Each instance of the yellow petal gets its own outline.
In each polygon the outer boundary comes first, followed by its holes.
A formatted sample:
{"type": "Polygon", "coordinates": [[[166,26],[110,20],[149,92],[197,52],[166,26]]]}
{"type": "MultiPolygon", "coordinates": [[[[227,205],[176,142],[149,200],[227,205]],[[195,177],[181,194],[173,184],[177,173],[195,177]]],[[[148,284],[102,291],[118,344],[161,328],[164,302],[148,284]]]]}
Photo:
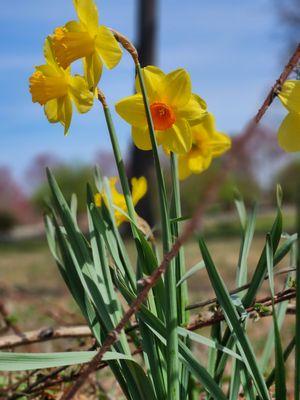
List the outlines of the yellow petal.
{"type": "Polygon", "coordinates": [[[97,207],[101,207],[102,203],[102,197],[101,193],[96,193],[94,196],[94,202],[96,206],[97,207]]]}
{"type": "Polygon", "coordinates": [[[152,146],[150,137],[148,127],[140,128],[132,126],[132,135],[133,141],[136,147],[137,147],[141,150],[147,151],[152,149],[152,146]]]}
{"type": "Polygon", "coordinates": [[[179,156],[178,160],[179,178],[180,180],[184,180],[185,179],[191,175],[191,172],[188,163],[188,156],[186,155],[181,155],[183,156],[179,156]]]}
{"type": "Polygon", "coordinates": [[[201,138],[202,137],[212,138],[216,131],[215,126],[215,119],[212,113],[206,113],[199,124],[194,125],[192,129],[193,133],[196,139],[198,137],[200,140],[201,138]]]}
{"type": "Polygon", "coordinates": [[[54,99],[49,101],[45,104],[44,109],[46,116],[50,123],[55,123],[59,121],[59,112],[58,108],[59,104],[58,103],[58,99],[54,99]]]}
{"type": "Polygon", "coordinates": [[[215,118],[213,114],[211,113],[207,113],[203,119],[201,123],[206,132],[210,135],[214,134],[216,132],[215,123],[215,118]]]}
{"type": "Polygon", "coordinates": [[[284,106],[290,111],[300,113],[300,81],[298,80],[288,80],[283,84],[282,89],[278,95],[279,98],[284,106]]]}
{"type": "Polygon", "coordinates": [[[62,124],[64,127],[64,135],[67,135],[71,123],[72,115],[72,105],[71,100],[68,95],[64,97],[59,99],[58,100],[58,116],[59,120],[62,124]]]}
{"type": "Polygon", "coordinates": [[[101,60],[98,54],[96,52],[84,58],[83,62],[84,68],[84,74],[88,83],[88,85],[89,89],[93,91],[96,87],[98,84],[102,74],[103,65],[101,60]]]}
{"type": "Polygon", "coordinates": [[[231,147],[231,140],[229,136],[223,133],[219,132],[214,132],[211,140],[210,147],[212,152],[212,156],[215,157],[222,155],[224,152],[228,151],[231,147]]]}
{"type": "MultiPolygon", "coordinates": [[[[147,66],[142,69],[142,71],[149,100],[151,102],[158,100],[159,100],[159,91],[162,87],[162,80],[164,79],[165,75],[163,71],[157,67],[155,66],[147,66]]],[[[140,94],[141,90],[138,78],[136,78],[136,91],[140,94]]]]}
{"type": "Polygon", "coordinates": [[[40,65],[35,67],[37,71],[43,72],[42,73],[42,74],[48,77],[53,77],[62,76],[62,71],[60,71],[56,68],[51,65],[47,64],[45,65],[40,65]]]}
{"type": "Polygon", "coordinates": [[[177,154],[184,154],[188,152],[191,148],[192,144],[192,133],[189,125],[186,120],[182,119],[177,121],[172,127],[164,131],[157,131],[156,133],[158,142],[163,145],[166,150],[173,152],[177,154]]]}
{"type": "Polygon", "coordinates": [[[70,21],[65,24],[65,28],[70,32],[82,32],[84,31],[84,27],[77,21],[76,21],[72,20],[74,21],[70,21]]]}
{"type": "Polygon", "coordinates": [[[162,91],[165,98],[167,104],[179,109],[180,108],[185,106],[189,101],[191,97],[191,82],[189,74],[183,69],[178,69],[173,71],[165,76],[162,83],[162,91]]]}
{"type": "Polygon", "coordinates": [[[58,70],[60,69],[56,61],[56,60],[52,45],[52,40],[49,35],[45,40],[44,45],[44,56],[47,63],[47,64],[51,65],[54,69],[58,70]]]}
{"type": "Polygon", "coordinates": [[[92,92],[88,90],[87,82],[86,81],[83,77],[79,76],[69,77],[69,89],[71,97],[74,102],[77,109],[79,113],[85,113],[90,110],[93,104],[93,94],[92,92]]]}
{"type": "MultiPolygon", "coordinates": [[[[115,211],[115,215],[116,225],[119,226],[124,222],[128,220],[127,219],[125,215],[120,212],[116,210],[115,211]]],[[[127,212],[126,210],[123,211],[127,212]]]]}
{"type": "Polygon", "coordinates": [[[300,115],[296,113],[289,113],[284,119],[279,129],[278,134],[278,139],[280,147],[287,152],[295,152],[300,151],[300,115]]]}
{"type": "Polygon", "coordinates": [[[99,25],[99,21],[98,12],[97,8],[93,0],[73,0],[74,4],[80,23],[82,23],[85,27],[90,33],[95,35],[97,33],[97,29],[99,25]]]}
{"type": "Polygon", "coordinates": [[[200,96],[193,94],[192,95],[188,103],[183,107],[179,108],[176,112],[176,116],[179,118],[183,118],[187,120],[191,124],[189,125],[194,125],[200,123],[206,115],[207,111],[206,112],[207,107],[206,103],[200,96]]]}
{"type": "Polygon", "coordinates": [[[115,108],[118,114],[127,122],[132,125],[136,127],[146,127],[147,123],[143,99],[142,95],[139,93],[125,98],[116,103],[115,108]]]}
{"type": "Polygon", "coordinates": [[[119,179],[116,177],[111,177],[110,179],[109,177],[109,182],[112,200],[113,202],[113,204],[122,209],[125,211],[127,209],[126,207],[126,203],[124,195],[117,190],[116,185],[118,183],[119,179]]]}
{"type": "Polygon", "coordinates": [[[146,178],[142,176],[143,177],[137,178],[132,178],[131,182],[132,186],[132,196],[133,204],[136,205],[140,199],[144,197],[147,191],[147,182],[146,178]]]}
{"type": "Polygon", "coordinates": [[[112,33],[108,28],[104,26],[99,26],[98,31],[95,41],[96,50],[97,50],[100,56],[102,61],[107,68],[111,69],[115,67],[119,62],[122,56],[122,51],[120,46],[118,42],[112,33]]]}
{"type": "Polygon", "coordinates": [[[202,172],[208,168],[210,166],[212,159],[211,155],[203,156],[199,155],[201,156],[193,157],[189,157],[188,164],[189,168],[192,173],[198,174],[202,172]]]}

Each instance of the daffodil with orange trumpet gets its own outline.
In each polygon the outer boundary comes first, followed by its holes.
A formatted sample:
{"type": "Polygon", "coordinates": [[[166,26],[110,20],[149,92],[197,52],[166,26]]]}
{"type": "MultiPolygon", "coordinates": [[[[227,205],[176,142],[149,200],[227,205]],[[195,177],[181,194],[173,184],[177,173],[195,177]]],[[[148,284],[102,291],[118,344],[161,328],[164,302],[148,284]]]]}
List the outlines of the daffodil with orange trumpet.
{"type": "MultiPolygon", "coordinates": [[[[178,69],[166,74],[158,68],[153,66],[148,66],[143,69],[144,77],[150,105],[150,109],[154,125],[155,133],[158,144],[162,146],[169,151],[179,154],[184,154],[191,150],[192,144],[192,132],[191,127],[200,122],[206,114],[206,103],[198,96],[192,93],[191,82],[189,75],[184,69],[178,69]]],[[[146,117],[142,94],[137,80],[136,87],[137,94],[125,98],[119,101],[116,105],[116,110],[120,116],[128,122],[132,127],[132,135],[135,145],[142,150],[150,150],[152,147],[146,117]]]]}

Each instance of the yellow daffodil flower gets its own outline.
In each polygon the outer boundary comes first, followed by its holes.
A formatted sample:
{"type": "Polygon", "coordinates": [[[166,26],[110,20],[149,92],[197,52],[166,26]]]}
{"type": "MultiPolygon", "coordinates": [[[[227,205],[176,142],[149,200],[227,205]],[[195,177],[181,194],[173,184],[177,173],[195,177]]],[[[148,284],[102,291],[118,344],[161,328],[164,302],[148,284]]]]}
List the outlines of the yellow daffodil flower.
{"type": "Polygon", "coordinates": [[[300,151],[300,81],[294,80],[287,80],[283,85],[281,90],[278,94],[278,96],[284,106],[289,112],[282,122],[279,128],[278,135],[278,140],[279,144],[285,151],[290,152],[295,152],[300,151]]]}
{"type": "MultiPolygon", "coordinates": [[[[158,144],[175,153],[183,154],[189,151],[192,145],[192,135],[191,126],[200,122],[206,113],[206,104],[199,96],[192,94],[191,87],[191,81],[188,73],[183,69],[178,69],[168,74],[163,73],[159,68],[152,66],[148,66],[143,69],[144,75],[156,137],[158,144]]],[[[137,80],[136,85],[137,94],[123,99],[116,104],[116,110],[122,118],[132,125],[132,135],[135,145],[142,150],[150,150],[152,147],[145,113],[143,100],[140,87],[137,80]]]]}
{"type": "Polygon", "coordinates": [[[192,127],[193,142],[191,150],[186,154],[179,156],[178,165],[179,163],[179,177],[181,180],[186,178],[192,174],[199,174],[209,167],[213,158],[221,155],[231,147],[231,139],[226,135],[216,131],[214,118],[212,114],[208,113],[204,118],[202,122],[192,127]]]}
{"type": "Polygon", "coordinates": [[[87,81],[82,76],[72,76],[69,67],[65,70],[60,67],[57,63],[54,57],[51,40],[48,36],[45,42],[44,49],[46,64],[35,67],[36,70],[29,79],[30,92],[32,96],[32,101],[37,102],[44,107],[45,113],[50,123],[61,122],[64,126],[64,132],[67,134],[71,121],[72,115],[72,102],[74,103],[79,113],[84,113],[90,110],[93,104],[93,95],[88,89],[87,81]]]}
{"type": "Polygon", "coordinates": [[[84,62],[84,67],[85,73],[90,89],[94,89],[97,85],[101,76],[103,64],[110,69],[115,67],[119,62],[122,55],[122,51],[119,44],[110,30],[103,25],[99,25],[99,21],[97,8],[93,0],[73,0],[74,5],[79,21],[70,21],[65,26],[56,28],[53,37],[53,44],[55,55],[60,66],[65,69],[74,61],[83,58],[84,62]]]}
{"type": "MultiPolygon", "coordinates": [[[[138,203],[141,198],[143,198],[147,191],[147,181],[145,177],[138,178],[132,178],[131,182],[132,186],[132,199],[134,206],[138,203]]],[[[116,185],[118,181],[118,177],[111,177],[109,181],[113,205],[124,211],[126,213],[128,212],[124,195],[117,190],[116,185]]],[[[108,200],[106,195],[104,191],[96,194],[94,199],[96,207],[101,207],[103,200],[106,205],[108,200]]],[[[118,226],[127,220],[126,216],[121,212],[116,209],[115,212],[115,216],[116,222],[118,226]]]]}

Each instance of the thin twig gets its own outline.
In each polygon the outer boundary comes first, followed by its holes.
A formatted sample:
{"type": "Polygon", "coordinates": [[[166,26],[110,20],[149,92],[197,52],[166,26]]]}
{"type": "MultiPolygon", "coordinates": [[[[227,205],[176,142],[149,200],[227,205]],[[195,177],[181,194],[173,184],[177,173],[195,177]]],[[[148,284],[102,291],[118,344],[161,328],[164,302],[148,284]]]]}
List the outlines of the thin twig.
{"type": "MultiPolygon", "coordinates": [[[[28,377],[29,378],[36,374],[38,372],[35,370],[31,371],[29,371],[29,374],[27,374],[16,382],[6,387],[5,388],[5,393],[15,393],[15,392],[20,385],[25,382],[28,381],[28,377]]],[[[2,397],[2,389],[0,389],[0,400],[2,397]]]]}
{"type": "MultiPolygon", "coordinates": [[[[33,383],[20,393],[15,393],[7,399],[12,400],[25,395],[30,395],[38,393],[42,393],[43,390],[63,383],[72,382],[80,376],[80,371],[79,371],[68,376],[59,376],[56,380],[52,381],[58,374],[70,366],[65,366],[56,369],[47,375],[43,376],[33,383]]],[[[192,323],[186,326],[186,329],[193,331],[198,330],[202,328],[211,326],[224,320],[225,318],[221,310],[216,310],[210,318],[203,319],[199,319],[192,323]]],[[[259,308],[271,306],[272,302],[272,297],[266,297],[257,301],[255,306],[250,307],[246,309],[249,318],[264,317],[268,317],[272,315],[272,310],[266,312],[265,310],[260,312],[259,308]]],[[[277,294],[274,299],[275,303],[280,303],[295,298],[295,289],[288,289],[277,294]]],[[[107,362],[103,362],[98,364],[95,370],[100,370],[108,366],[107,362]]],[[[295,308],[292,303],[286,313],[294,314],[295,308]]],[[[132,354],[132,356],[142,353],[142,348],[137,348],[132,354]]],[[[18,387],[21,381],[15,383],[15,387],[18,387]]],[[[5,388],[6,392],[12,391],[9,388],[5,388]]],[[[53,340],[49,336],[46,340],[53,340]]]]}
{"type": "MultiPolygon", "coordinates": [[[[147,297],[149,292],[159,279],[165,272],[171,260],[176,257],[182,245],[190,238],[200,225],[204,208],[203,198],[200,204],[199,204],[193,217],[186,225],[180,237],[175,242],[170,251],[166,253],[160,266],[147,278],[143,280],[144,287],[116,327],[109,333],[104,341],[102,346],[96,355],[87,366],[83,366],[82,371],[72,387],[65,391],[60,400],[68,400],[72,399],[88,377],[97,367],[101,361],[104,355],[118,339],[119,335],[129,320],[138,310],[147,297]]],[[[282,83],[298,62],[300,58],[299,45],[280,77],[282,83]]],[[[261,119],[268,107],[272,103],[273,99],[271,99],[266,106],[264,102],[260,112],[253,120],[244,134],[246,138],[250,136],[255,126],[261,119]]],[[[214,187],[208,187],[207,198],[210,199],[215,193],[214,187]]],[[[243,146],[245,142],[241,141],[239,146],[243,146]]]]}
{"type": "MultiPolygon", "coordinates": [[[[211,326],[221,321],[225,320],[225,317],[221,310],[217,310],[212,316],[213,317],[203,320],[198,320],[191,324],[187,325],[186,329],[193,331],[202,328],[211,326]]],[[[284,301],[287,301],[296,297],[296,293],[294,289],[289,289],[277,294],[274,298],[274,304],[280,303],[284,301]]],[[[246,312],[249,314],[256,312],[260,317],[272,315],[272,311],[268,312],[267,314],[263,312],[259,312],[259,311],[255,305],[246,309],[246,312]]],[[[267,307],[272,305],[272,300],[271,296],[266,298],[258,301],[255,304],[263,307],[267,307]]]]}
{"type": "MultiPolygon", "coordinates": [[[[88,326],[74,326],[72,327],[65,327],[51,328],[51,327],[23,333],[23,337],[16,335],[10,335],[0,338],[0,349],[11,349],[19,346],[30,345],[36,343],[66,338],[76,338],[93,337],[91,330],[88,326]],[[50,332],[45,335],[44,332],[50,332]]],[[[294,298],[294,289],[291,288],[284,291],[277,293],[274,300],[280,302],[286,300],[285,296],[292,296],[289,298],[294,298]]],[[[210,318],[205,320],[201,320],[197,326],[197,328],[213,325],[214,321],[214,318],[210,318]]],[[[261,304],[268,307],[272,297],[267,297],[262,299],[257,300],[255,304],[261,304]]],[[[138,323],[125,330],[126,334],[127,333],[138,328],[138,323]]],[[[216,299],[212,299],[204,303],[199,303],[201,306],[214,303],[216,299]]],[[[247,309],[250,312],[254,310],[254,306],[247,309]]],[[[195,325],[193,324],[187,326],[187,329],[195,325]]],[[[237,292],[237,290],[230,293],[237,292]]]]}
{"type": "Polygon", "coordinates": [[[18,326],[14,323],[12,321],[4,303],[5,302],[0,302],[0,313],[6,325],[6,329],[10,329],[17,334],[21,334],[21,331],[18,326]]]}
{"type": "Polygon", "coordinates": [[[278,78],[268,94],[263,104],[259,110],[255,117],[255,122],[258,123],[281,89],[282,85],[286,81],[290,74],[298,63],[300,58],[300,43],[299,43],[295,51],[287,64],[284,69],[279,78],[278,78]]]}
{"type": "Polygon", "coordinates": [[[27,332],[20,334],[8,335],[0,338],[0,349],[10,348],[14,348],[20,346],[25,345],[57,339],[64,338],[75,338],[92,337],[91,332],[89,327],[85,326],[72,326],[68,327],[61,327],[55,328],[49,327],[27,332]]]}
{"type": "MultiPolygon", "coordinates": [[[[205,307],[205,306],[217,303],[217,298],[215,297],[202,302],[200,302],[191,304],[186,307],[186,310],[193,310],[193,309],[205,307]]],[[[248,288],[251,284],[251,282],[248,282],[248,283],[244,285],[234,289],[229,292],[230,296],[231,295],[241,292],[248,288]]],[[[274,273],[274,277],[276,274],[276,276],[296,271],[296,268],[291,268],[280,271],[276,273],[274,273]]],[[[268,275],[263,279],[266,280],[269,278],[268,275]]]]}

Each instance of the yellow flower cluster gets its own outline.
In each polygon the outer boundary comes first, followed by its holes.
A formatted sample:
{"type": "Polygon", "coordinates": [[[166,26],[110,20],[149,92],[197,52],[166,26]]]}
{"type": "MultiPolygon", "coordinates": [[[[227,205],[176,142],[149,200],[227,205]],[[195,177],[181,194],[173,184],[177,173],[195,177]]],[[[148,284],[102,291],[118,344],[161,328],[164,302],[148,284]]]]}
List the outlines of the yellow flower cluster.
{"type": "MultiPolygon", "coordinates": [[[[120,60],[122,52],[119,44],[110,30],[99,23],[98,10],[93,0],[73,0],[78,20],[68,22],[63,26],[56,28],[53,35],[49,36],[45,41],[44,52],[46,63],[36,67],[35,71],[29,79],[32,101],[44,106],[45,114],[51,123],[61,122],[64,126],[65,135],[68,131],[71,121],[73,103],[79,113],[85,113],[90,110],[93,104],[95,90],[101,76],[103,64],[108,68],[114,68],[120,60]],[[83,59],[84,76],[71,75],[71,63],[79,59],[83,59]]],[[[173,152],[179,154],[179,168],[180,178],[184,179],[192,173],[199,173],[207,169],[211,162],[212,158],[220,155],[230,147],[230,140],[227,136],[216,131],[212,115],[207,113],[207,108],[204,100],[192,92],[190,76],[183,68],[165,74],[158,67],[148,66],[143,70],[157,142],[164,150],[166,154],[173,152]]],[[[132,135],[135,145],[142,150],[148,150],[152,148],[141,90],[137,80],[136,87],[137,94],[119,101],[116,105],[116,110],[124,119],[132,125],[132,135]]]]}
{"type": "MultiPolygon", "coordinates": [[[[115,219],[118,226],[127,220],[126,216],[127,215],[123,214],[128,212],[124,195],[117,190],[116,185],[118,181],[118,177],[111,177],[109,181],[110,190],[112,198],[112,203],[116,208],[114,211],[115,219]],[[123,211],[124,213],[120,212],[123,211]]],[[[132,188],[132,199],[134,207],[138,203],[140,199],[144,197],[147,191],[147,181],[145,177],[138,178],[132,178],[131,182],[132,188]]],[[[103,190],[101,193],[97,193],[94,200],[97,207],[101,207],[103,201],[107,206],[108,202],[107,196],[103,190]]]]}
{"type": "MultiPolygon", "coordinates": [[[[192,173],[200,173],[209,167],[213,157],[219,156],[231,147],[230,137],[216,131],[212,114],[208,113],[205,101],[200,97],[192,92],[191,81],[188,73],[183,69],[179,69],[166,74],[158,68],[153,66],[148,66],[143,69],[144,76],[157,143],[163,147],[166,154],[173,152],[179,154],[179,173],[181,180],[187,177],[192,173]]],[[[116,105],[116,110],[122,118],[132,125],[132,137],[136,146],[142,150],[148,150],[152,148],[140,86],[137,79],[136,84],[136,94],[119,101],[116,105]]]]}
{"type": "MultiPolygon", "coordinates": [[[[29,84],[33,102],[37,102],[44,107],[46,116],[51,123],[61,122],[64,126],[65,135],[71,124],[73,103],[79,113],[85,113],[91,109],[96,88],[102,73],[103,65],[110,69],[115,67],[121,59],[122,51],[120,46],[110,29],[99,23],[98,10],[93,0],[73,0],[78,19],[55,29],[53,34],[47,37],[44,47],[45,64],[36,67],[34,72],[29,79],[29,84]],[[75,60],[83,59],[84,76],[72,76],[70,66],[75,60]]],[[[208,113],[205,101],[200,97],[192,92],[190,77],[184,69],[178,69],[167,74],[153,66],[147,66],[143,71],[157,143],[162,146],[166,154],[173,152],[179,155],[180,178],[184,179],[192,173],[199,173],[207,169],[213,158],[219,156],[230,148],[231,142],[228,136],[216,131],[213,115],[208,113]]],[[[279,128],[278,137],[280,146],[286,151],[293,152],[300,150],[300,80],[287,80],[277,95],[289,112],[279,128]]],[[[140,150],[148,150],[152,148],[141,90],[137,79],[135,95],[127,97],[116,104],[116,109],[120,116],[132,125],[132,137],[135,144],[140,150]]]]}
{"type": "Polygon", "coordinates": [[[72,102],[79,113],[85,113],[90,110],[93,104],[94,91],[100,79],[103,64],[108,68],[112,68],[117,65],[121,58],[122,52],[119,44],[109,29],[99,23],[97,8],[93,0],[74,0],[75,9],[78,17],[78,21],[69,21],[65,26],[56,28],[53,34],[46,39],[44,47],[45,64],[36,67],[35,71],[29,79],[30,89],[33,102],[37,102],[43,106],[49,122],[54,123],[58,122],[63,123],[66,135],[70,126],[72,115],[72,102]],[[70,63],[83,58],[84,70],[84,76],[71,76],[70,63]]]}

